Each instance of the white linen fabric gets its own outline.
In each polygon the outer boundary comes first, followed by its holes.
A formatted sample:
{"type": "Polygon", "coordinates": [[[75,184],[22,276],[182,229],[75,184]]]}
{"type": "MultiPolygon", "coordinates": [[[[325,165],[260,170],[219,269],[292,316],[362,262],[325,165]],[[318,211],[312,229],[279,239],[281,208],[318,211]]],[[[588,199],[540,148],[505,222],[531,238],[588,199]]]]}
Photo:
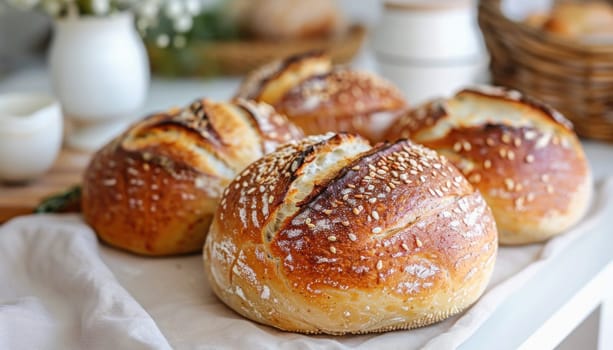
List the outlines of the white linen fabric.
{"type": "Polygon", "coordinates": [[[198,255],[164,259],[140,257],[98,244],[94,234],[78,215],[32,216],[15,219],[0,228],[0,349],[169,349],[284,349],[451,349],[458,346],[475,332],[478,328],[511,293],[519,288],[550,259],[579,237],[590,233],[612,204],[613,184],[611,180],[597,184],[591,209],[583,221],[570,231],[543,244],[500,248],[492,280],[484,296],[466,312],[435,325],[415,330],[356,336],[309,336],[284,332],[246,320],[222,304],[211,292],[203,273],[202,258],[198,255]]]}
{"type": "Polygon", "coordinates": [[[34,216],[15,219],[0,228],[0,349],[169,349],[170,347],[150,316],[117,281],[113,274],[100,258],[97,240],[93,232],[76,216],[34,216]]]}

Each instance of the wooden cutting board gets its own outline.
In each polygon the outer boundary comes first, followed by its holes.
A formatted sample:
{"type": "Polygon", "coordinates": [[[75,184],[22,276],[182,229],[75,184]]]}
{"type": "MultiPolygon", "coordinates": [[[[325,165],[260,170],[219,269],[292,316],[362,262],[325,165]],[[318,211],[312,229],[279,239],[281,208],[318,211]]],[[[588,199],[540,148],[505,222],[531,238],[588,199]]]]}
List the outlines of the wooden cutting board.
{"type": "Polygon", "coordinates": [[[39,178],[30,182],[19,185],[9,185],[0,183],[0,223],[4,222],[16,216],[27,214],[31,213],[41,200],[51,195],[56,194],[65,190],[72,186],[80,183],[82,174],[92,154],[72,150],[64,149],[61,152],[51,170],[39,178]]]}

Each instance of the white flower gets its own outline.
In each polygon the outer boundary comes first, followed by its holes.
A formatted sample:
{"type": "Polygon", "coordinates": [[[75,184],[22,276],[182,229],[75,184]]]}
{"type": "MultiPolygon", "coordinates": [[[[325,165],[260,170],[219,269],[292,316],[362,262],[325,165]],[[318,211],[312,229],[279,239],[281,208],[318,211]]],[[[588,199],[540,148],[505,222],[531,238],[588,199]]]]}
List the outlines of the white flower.
{"type": "Polygon", "coordinates": [[[132,11],[136,18],[136,26],[139,32],[145,37],[153,27],[152,35],[161,34],[153,39],[159,47],[166,47],[171,46],[179,48],[187,45],[187,38],[184,34],[193,30],[195,18],[203,11],[205,4],[219,0],[179,0],[0,0],[0,12],[4,3],[21,9],[42,11],[54,17],[88,15],[90,11],[95,15],[102,16],[111,14],[115,9],[132,11]],[[169,22],[170,26],[165,25],[169,22]]]}
{"type": "Polygon", "coordinates": [[[161,48],[165,48],[169,45],[170,39],[168,35],[166,34],[161,34],[157,37],[156,42],[157,46],[161,48]]]}
{"type": "Polygon", "coordinates": [[[92,0],[92,10],[94,14],[99,15],[107,14],[109,12],[110,8],[110,4],[109,0],[92,0]]]}
{"type": "Polygon", "coordinates": [[[177,18],[173,21],[173,27],[175,31],[180,33],[184,33],[188,31],[192,28],[193,22],[192,16],[184,15],[177,18]]]}
{"type": "Polygon", "coordinates": [[[144,18],[138,18],[136,22],[136,24],[138,31],[142,34],[144,34],[149,27],[150,25],[150,21],[144,18]]]}
{"type": "Polygon", "coordinates": [[[140,7],[139,5],[138,12],[140,17],[149,19],[153,19],[157,18],[160,8],[160,4],[154,1],[143,1],[141,5],[140,7]]]}
{"type": "Polygon", "coordinates": [[[170,18],[176,18],[183,15],[184,9],[182,2],[177,0],[169,0],[166,4],[165,10],[165,14],[170,18]]]}
{"type": "Polygon", "coordinates": [[[187,10],[190,14],[194,16],[200,14],[201,10],[202,10],[201,1],[197,0],[185,0],[185,6],[187,10]]]}

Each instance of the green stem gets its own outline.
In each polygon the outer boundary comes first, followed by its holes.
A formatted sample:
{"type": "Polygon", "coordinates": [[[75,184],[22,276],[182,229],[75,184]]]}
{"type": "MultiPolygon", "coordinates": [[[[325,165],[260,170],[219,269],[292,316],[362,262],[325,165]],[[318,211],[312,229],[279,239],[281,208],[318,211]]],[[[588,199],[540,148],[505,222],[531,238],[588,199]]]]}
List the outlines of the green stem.
{"type": "Polygon", "coordinates": [[[35,208],[34,213],[55,213],[76,212],[80,211],[82,189],[80,185],[76,185],[63,192],[53,195],[42,200],[40,204],[35,208]]]}

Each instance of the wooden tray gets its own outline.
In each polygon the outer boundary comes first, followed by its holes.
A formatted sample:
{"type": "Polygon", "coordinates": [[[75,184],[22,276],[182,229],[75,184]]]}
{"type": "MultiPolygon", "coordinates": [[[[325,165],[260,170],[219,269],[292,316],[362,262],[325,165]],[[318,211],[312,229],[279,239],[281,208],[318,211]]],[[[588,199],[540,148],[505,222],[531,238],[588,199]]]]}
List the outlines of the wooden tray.
{"type": "Polygon", "coordinates": [[[4,222],[14,217],[31,213],[43,198],[63,191],[72,186],[80,183],[82,174],[92,154],[72,150],[64,149],[60,154],[54,165],[50,171],[41,177],[29,183],[21,185],[12,185],[0,184],[0,223],[4,222]]]}
{"type": "Polygon", "coordinates": [[[363,44],[367,32],[366,28],[360,25],[353,25],[344,36],[332,38],[279,41],[248,40],[221,42],[196,42],[183,49],[161,48],[150,42],[146,43],[148,54],[153,72],[158,75],[174,77],[181,76],[189,77],[202,76],[231,75],[242,75],[249,72],[258,67],[273,60],[304,52],[316,50],[322,50],[328,52],[334,63],[343,64],[349,62],[357,53],[363,44]]]}

